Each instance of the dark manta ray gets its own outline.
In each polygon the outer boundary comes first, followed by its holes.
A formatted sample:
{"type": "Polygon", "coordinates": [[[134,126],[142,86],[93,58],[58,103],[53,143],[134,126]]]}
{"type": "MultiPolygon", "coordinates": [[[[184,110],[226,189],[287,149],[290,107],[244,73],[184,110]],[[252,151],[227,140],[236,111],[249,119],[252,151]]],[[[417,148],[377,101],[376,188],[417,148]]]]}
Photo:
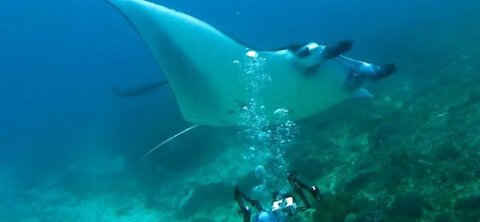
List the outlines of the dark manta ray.
{"type": "Polygon", "coordinates": [[[249,101],[247,89],[251,79],[246,78],[245,66],[253,61],[260,60],[261,71],[269,75],[269,80],[263,83],[259,96],[265,109],[267,119],[274,118],[274,111],[280,108],[288,110],[292,120],[299,120],[310,117],[343,100],[356,95],[370,96],[369,92],[362,88],[367,81],[377,80],[389,75],[397,69],[394,64],[379,66],[344,57],[340,55],[350,49],[352,42],[345,41],[333,46],[327,46],[314,43],[303,45],[297,45],[274,51],[265,51],[253,49],[239,43],[206,23],[186,14],[143,0],[110,0],[108,1],[124,14],[145,41],[163,70],[185,120],[195,124],[201,124],[215,126],[237,126],[243,124],[241,113],[242,106],[238,101],[249,101]]]}

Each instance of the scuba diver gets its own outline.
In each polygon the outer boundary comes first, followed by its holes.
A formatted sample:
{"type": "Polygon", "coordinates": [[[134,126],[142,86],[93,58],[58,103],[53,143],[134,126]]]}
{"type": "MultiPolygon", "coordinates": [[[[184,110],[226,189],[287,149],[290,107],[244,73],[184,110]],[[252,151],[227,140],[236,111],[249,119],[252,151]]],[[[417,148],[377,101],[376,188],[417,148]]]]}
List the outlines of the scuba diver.
{"type": "Polygon", "coordinates": [[[235,187],[234,193],[234,197],[237,202],[239,207],[239,211],[243,216],[243,222],[286,222],[289,217],[311,208],[312,206],[307,197],[306,193],[310,195],[316,201],[321,201],[322,199],[319,188],[315,186],[309,186],[299,180],[295,173],[289,173],[287,179],[292,189],[292,193],[281,194],[278,192],[273,192],[272,209],[266,209],[260,204],[258,200],[253,199],[248,196],[237,187],[235,187]],[[245,204],[245,201],[259,212],[252,216],[252,209],[245,204]]]}

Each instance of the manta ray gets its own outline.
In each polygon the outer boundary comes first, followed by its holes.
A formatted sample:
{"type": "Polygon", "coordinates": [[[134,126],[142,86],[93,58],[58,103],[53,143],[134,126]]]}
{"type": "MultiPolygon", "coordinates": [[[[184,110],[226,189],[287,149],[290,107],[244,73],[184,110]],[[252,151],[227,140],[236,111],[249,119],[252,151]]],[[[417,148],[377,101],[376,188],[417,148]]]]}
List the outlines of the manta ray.
{"type": "Polygon", "coordinates": [[[245,67],[253,61],[260,61],[258,69],[270,77],[264,82],[257,96],[261,98],[266,120],[274,117],[275,110],[281,109],[288,110],[289,116],[294,121],[309,118],[346,99],[355,96],[372,96],[364,87],[365,83],[378,80],[390,75],[396,70],[396,64],[376,65],[343,56],[352,46],[352,41],[343,41],[335,45],[324,45],[313,42],[305,44],[293,45],[276,50],[258,50],[242,44],[208,24],[187,14],[144,0],[107,0],[126,17],[143,39],[162,69],[174,95],[184,119],[190,123],[214,126],[242,126],[242,112],[251,97],[247,91],[252,80],[250,72],[245,72],[245,67]]]}

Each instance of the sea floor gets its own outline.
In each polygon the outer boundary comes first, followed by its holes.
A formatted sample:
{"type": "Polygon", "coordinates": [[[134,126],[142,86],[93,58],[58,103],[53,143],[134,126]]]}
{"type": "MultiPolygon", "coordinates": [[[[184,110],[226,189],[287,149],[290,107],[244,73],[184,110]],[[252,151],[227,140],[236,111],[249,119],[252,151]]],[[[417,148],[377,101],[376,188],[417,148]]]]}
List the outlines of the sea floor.
{"type": "MultiPolygon", "coordinates": [[[[283,158],[289,170],[295,170],[306,183],[319,186],[324,199],[313,208],[292,220],[299,221],[334,222],[339,221],[378,221],[447,221],[480,222],[480,76],[479,53],[472,49],[470,53],[457,53],[449,57],[402,70],[388,81],[380,88],[375,89],[379,94],[375,99],[350,101],[339,105],[313,119],[297,123],[299,133],[292,144],[285,148],[283,158]]],[[[233,186],[238,185],[248,193],[252,193],[261,183],[256,174],[260,162],[252,164],[245,155],[251,148],[243,145],[237,134],[233,133],[228,137],[216,138],[227,142],[214,145],[209,149],[193,146],[188,155],[174,160],[156,155],[145,164],[138,158],[129,157],[122,153],[114,153],[90,159],[79,160],[45,175],[39,175],[34,186],[19,186],[22,174],[30,170],[0,167],[0,221],[37,222],[65,221],[74,222],[157,222],[161,221],[198,222],[219,222],[242,221],[233,198],[233,186]],[[208,160],[195,165],[187,165],[188,158],[198,158],[208,160]]],[[[279,166],[272,158],[261,158],[268,173],[279,166]]],[[[279,187],[288,187],[287,183],[276,175],[279,187]]],[[[195,135],[200,138],[208,138],[208,131],[203,131],[204,135],[195,135]]],[[[256,150],[257,154],[272,152],[271,150],[256,150]]],[[[173,143],[170,150],[176,150],[180,145],[173,143]]],[[[272,184],[264,192],[274,192],[272,184]]],[[[202,139],[197,139],[195,144],[201,144],[202,139]]]]}

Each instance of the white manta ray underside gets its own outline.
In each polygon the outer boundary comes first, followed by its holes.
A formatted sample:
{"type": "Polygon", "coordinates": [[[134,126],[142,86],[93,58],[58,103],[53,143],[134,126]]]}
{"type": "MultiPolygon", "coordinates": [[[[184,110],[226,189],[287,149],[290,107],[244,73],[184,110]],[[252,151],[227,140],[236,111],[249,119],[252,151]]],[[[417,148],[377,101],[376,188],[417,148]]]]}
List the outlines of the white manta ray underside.
{"type": "Polygon", "coordinates": [[[270,79],[262,87],[259,95],[265,110],[266,118],[273,118],[275,110],[280,108],[288,110],[292,120],[298,120],[310,117],[358,92],[361,86],[346,87],[346,83],[352,75],[352,70],[360,71],[356,75],[361,72],[360,66],[372,66],[364,63],[341,56],[331,59],[327,59],[313,69],[303,67],[302,58],[298,57],[298,52],[287,49],[275,51],[259,51],[240,44],[206,23],[186,14],[152,3],[142,0],[110,0],[108,1],[124,14],[145,41],[164,72],[177,101],[184,119],[195,124],[203,124],[215,126],[229,126],[242,125],[241,111],[250,98],[246,90],[251,79],[244,76],[248,74],[243,70],[242,65],[253,59],[262,59],[261,68],[262,72],[268,74],[270,79]]]}

